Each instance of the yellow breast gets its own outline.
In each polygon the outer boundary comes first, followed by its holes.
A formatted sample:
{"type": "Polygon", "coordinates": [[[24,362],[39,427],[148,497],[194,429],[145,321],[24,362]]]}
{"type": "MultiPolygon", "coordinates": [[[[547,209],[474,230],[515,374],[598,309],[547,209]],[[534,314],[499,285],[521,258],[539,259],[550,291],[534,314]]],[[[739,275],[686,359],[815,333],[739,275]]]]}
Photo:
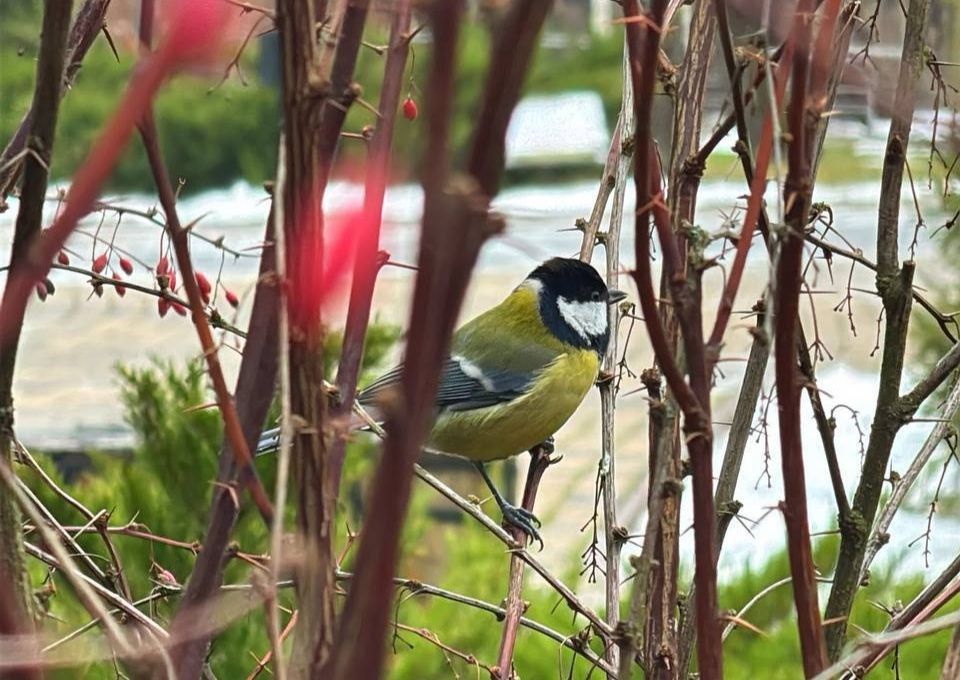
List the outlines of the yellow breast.
{"type": "Polygon", "coordinates": [[[476,410],[444,413],[439,416],[428,439],[429,447],[478,461],[497,460],[521,453],[532,448],[554,434],[573,414],[596,380],[599,367],[599,359],[594,351],[570,349],[545,368],[528,392],[510,402],[476,410]]]}

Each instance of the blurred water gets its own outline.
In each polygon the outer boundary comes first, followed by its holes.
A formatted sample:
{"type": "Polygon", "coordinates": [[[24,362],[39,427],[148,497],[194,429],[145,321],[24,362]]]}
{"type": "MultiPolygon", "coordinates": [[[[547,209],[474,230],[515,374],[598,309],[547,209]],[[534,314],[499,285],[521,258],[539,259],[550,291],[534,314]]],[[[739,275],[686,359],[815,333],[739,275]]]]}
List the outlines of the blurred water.
{"type": "MultiPolygon", "coordinates": [[[[506,218],[507,232],[484,246],[479,263],[480,269],[521,270],[556,254],[572,255],[579,251],[580,235],[573,231],[576,219],[588,217],[596,196],[597,182],[585,181],[570,184],[508,188],[493,202],[493,209],[506,218]]],[[[180,200],[179,213],[182,224],[195,223],[194,231],[213,241],[220,239],[233,250],[244,253],[244,257],[225,256],[225,271],[232,276],[247,276],[257,271],[257,247],[261,240],[269,206],[263,190],[240,181],[229,188],[207,191],[180,200]]],[[[160,226],[132,214],[120,216],[109,210],[86,217],[68,243],[68,248],[91,260],[111,242],[152,266],[157,260],[161,235],[160,226]]],[[[839,230],[868,257],[873,257],[879,187],[877,181],[818,187],[814,199],[829,203],[837,217],[839,230]]],[[[415,264],[423,196],[419,185],[390,186],[385,197],[382,246],[398,262],[415,264]]],[[[745,205],[746,188],[741,181],[705,182],[698,196],[697,224],[712,233],[721,228],[729,215],[739,215],[745,205]]],[[[361,185],[333,181],[328,190],[324,207],[329,211],[361,204],[361,185]]],[[[198,270],[217,271],[222,260],[219,249],[194,238],[193,255],[198,270]]],[[[153,196],[132,194],[102,198],[105,204],[146,211],[159,208],[153,196]]],[[[921,185],[919,193],[926,224],[933,229],[944,221],[936,195],[921,185]]],[[[633,241],[631,225],[625,225],[621,242],[622,261],[626,268],[633,264],[633,241]]],[[[903,241],[906,247],[912,235],[910,189],[904,188],[903,241]]],[[[12,197],[9,211],[0,214],[0,230],[11,234],[18,203],[12,197]]],[[[625,214],[629,216],[636,205],[632,183],[626,191],[625,214]]],[[[919,257],[936,251],[929,239],[920,238],[919,257]]],[[[0,260],[9,260],[9,238],[0,240],[0,260]]],[[[57,208],[56,200],[49,201],[44,220],[51,221],[57,208]]],[[[77,278],[55,273],[54,281],[69,285],[77,278]]],[[[760,248],[751,253],[752,262],[766,258],[760,248]]]]}

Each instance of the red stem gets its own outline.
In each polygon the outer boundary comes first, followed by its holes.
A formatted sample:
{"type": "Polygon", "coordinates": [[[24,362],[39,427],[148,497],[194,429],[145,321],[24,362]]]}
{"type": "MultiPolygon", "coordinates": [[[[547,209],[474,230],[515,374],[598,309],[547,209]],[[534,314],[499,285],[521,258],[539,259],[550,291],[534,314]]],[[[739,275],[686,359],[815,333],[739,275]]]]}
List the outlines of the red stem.
{"type": "MultiPolygon", "coordinates": [[[[497,665],[500,678],[505,680],[514,676],[511,672],[513,654],[521,618],[525,608],[522,596],[522,590],[524,570],[524,560],[519,554],[513,554],[511,558],[504,618],[497,665]]],[[[544,472],[550,464],[550,452],[539,446],[530,452],[531,458],[522,500],[522,508],[533,511],[540,481],[544,472]]],[[[527,536],[519,529],[514,527],[509,530],[515,542],[520,545],[524,544],[527,536]]]]}
{"type": "MultiPolygon", "coordinates": [[[[710,358],[712,364],[717,361],[722,340],[731,315],[733,306],[745,268],[747,255],[751,246],[755,230],[760,213],[767,180],[767,172],[772,151],[773,137],[772,112],[768,110],[763,120],[761,134],[757,149],[755,165],[746,212],[743,219],[732,266],[719,303],[716,319],[708,343],[711,350],[710,358]]],[[[792,63],[794,43],[791,35],[786,42],[783,55],[774,75],[776,101],[771,105],[774,112],[778,112],[784,96],[788,74],[792,63]]]]}
{"type": "Polygon", "coordinates": [[[633,274],[638,287],[642,311],[657,361],[684,415],[693,471],[698,665],[702,678],[722,678],[722,663],[720,631],[717,621],[716,567],[714,563],[715,537],[712,479],[712,442],[709,413],[709,382],[706,368],[698,292],[690,295],[677,241],[671,229],[669,214],[660,197],[659,168],[651,133],[651,109],[653,100],[660,39],[664,24],[665,0],[654,0],[644,23],[628,19],[641,16],[637,0],[623,0],[635,98],[636,126],[634,172],[638,205],[635,228],[636,270],[633,274]],[[649,220],[652,211],[663,253],[664,266],[681,326],[691,381],[690,386],[684,381],[659,317],[652,281],[650,259],[649,220]]]}
{"type": "Polygon", "coordinates": [[[809,532],[801,431],[800,404],[801,396],[796,355],[799,302],[802,284],[803,234],[808,218],[812,189],[808,138],[813,139],[807,124],[807,90],[810,62],[811,26],[814,8],[812,0],[802,0],[797,8],[793,31],[800,53],[793,63],[791,96],[788,112],[788,123],[791,136],[788,154],[788,170],[785,186],[785,200],[788,207],[779,265],[776,276],[775,309],[775,370],[779,415],[781,452],[785,502],[781,505],[786,525],[788,550],[804,671],[807,678],[816,675],[828,664],[817,595],[817,587],[809,532]]]}
{"type": "MultiPolygon", "coordinates": [[[[191,309],[191,318],[201,345],[218,406],[224,422],[224,435],[229,444],[251,497],[268,527],[273,523],[273,507],[252,465],[252,458],[234,402],[226,383],[215,342],[204,309],[204,303],[196,280],[189,249],[189,235],[182,227],[176,209],[176,197],[159,144],[150,100],[148,99],[145,112],[138,126],[163,211],[166,217],[166,228],[173,244],[178,267],[191,309]]],[[[141,7],[140,39],[145,49],[150,49],[152,39],[154,0],[143,0],[141,7]]]]}
{"type": "MultiPolygon", "coordinates": [[[[382,115],[369,145],[368,168],[365,185],[363,217],[373,222],[371,228],[363,230],[362,237],[357,244],[350,298],[336,383],[339,393],[341,415],[349,413],[355,397],[366,333],[369,323],[372,298],[379,267],[377,253],[394,126],[408,50],[409,40],[407,35],[410,25],[410,0],[398,0],[394,10],[388,50],[378,108],[382,115]]],[[[345,439],[337,437],[332,447],[331,488],[338,490],[346,443],[345,439]]]]}

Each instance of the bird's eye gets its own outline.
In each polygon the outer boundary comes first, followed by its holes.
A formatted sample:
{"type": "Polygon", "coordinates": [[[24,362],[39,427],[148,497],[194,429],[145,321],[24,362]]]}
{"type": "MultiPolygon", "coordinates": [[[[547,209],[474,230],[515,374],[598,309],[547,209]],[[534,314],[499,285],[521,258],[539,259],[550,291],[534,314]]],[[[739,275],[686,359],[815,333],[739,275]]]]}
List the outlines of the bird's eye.
{"type": "Polygon", "coordinates": [[[594,291],[591,296],[592,301],[600,301],[601,299],[601,293],[598,291],[594,291]]]}

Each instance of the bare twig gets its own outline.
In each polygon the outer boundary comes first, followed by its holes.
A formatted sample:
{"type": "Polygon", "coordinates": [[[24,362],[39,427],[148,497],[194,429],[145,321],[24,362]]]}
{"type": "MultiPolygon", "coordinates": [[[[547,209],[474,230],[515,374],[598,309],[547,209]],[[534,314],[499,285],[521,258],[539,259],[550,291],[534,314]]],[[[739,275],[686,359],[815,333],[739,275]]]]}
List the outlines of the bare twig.
{"type": "MultiPolygon", "coordinates": [[[[804,671],[807,678],[819,672],[827,662],[817,594],[809,531],[800,419],[800,386],[796,355],[799,303],[802,282],[803,236],[808,219],[812,193],[811,157],[812,137],[818,117],[817,103],[824,94],[826,75],[817,69],[817,61],[810,52],[812,46],[813,0],[801,0],[797,7],[792,32],[797,54],[793,63],[788,120],[790,135],[787,178],[785,183],[786,229],[781,243],[774,296],[775,315],[775,364],[782,466],[785,499],[782,508],[787,530],[787,542],[804,671]]],[[[830,45],[839,8],[839,0],[827,0],[824,20],[817,37],[817,44],[824,40],[830,45]]]]}
{"type": "Polygon", "coordinates": [[[923,40],[929,0],[910,0],[894,108],[883,166],[877,238],[877,289],[882,298],[885,322],[884,344],[874,421],[866,451],[861,479],[856,491],[849,521],[841,524],[841,544],[833,583],[824,616],[832,622],[826,631],[828,651],[832,660],[839,658],[844,643],[847,618],[860,585],[861,566],[867,546],[867,534],[875,516],[888,461],[895,437],[903,423],[899,394],[912,298],[913,262],[898,264],[899,197],[915,102],[915,86],[922,68],[924,44],[923,40]]]}
{"type": "MultiPolygon", "coordinates": [[[[178,267],[190,306],[193,321],[203,352],[209,374],[223,420],[225,433],[251,497],[267,525],[272,521],[273,509],[269,499],[252,466],[252,459],[232,396],[229,392],[218,356],[217,347],[204,311],[204,304],[196,279],[189,250],[189,236],[180,224],[176,209],[176,195],[171,183],[159,145],[152,113],[148,112],[139,127],[161,204],[167,219],[167,228],[174,246],[178,267]]],[[[150,41],[147,34],[145,42],[150,41]]]]}
{"type": "MultiPolygon", "coordinates": [[[[379,270],[377,253],[393,132],[409,45],[407,34],[410,28],[411,9],[409,0],[401,0],[394,5],[386,62],[378,107],[382,114],[368,145],[367,175],[365,181],[363,219],[372,221],[374,226],[363,230],[363,241],[357,245],[350,298],[336,382],[341,405],[338,411],[340,415],[348,414],[355,396],[376,278],[379,270]]],[[[330,454],[333,460],[332,489],[338,489],[346,441],[344,437],[336,437],[330,454]]]]}
{"type": "MultiPolygon", "coordinates": [[[[41,232],[42,214],[59,108],[62,78],[72,2],[45,3],[41,43],[37,64],[37,76],[32,107],[37,114],[27,116],[21,126],[23,133],[22,148],[29,151],[23,164],[24,176],[10,257],[10,270],[5,283],[3,298],[7,299],[11,289],[11,282],[29,267],[28,256],[41,232]]],[[[9,611],[0,618],[0,634],[21,634],[31,631],[35,612],[29,577],[24,563],[19,511],[13,494],[0,494],[0,579],[9,585],[9,611]]],[[[0,465],[13,479],[11,451],[14,435],[13,381],[25,309],[18,307],[2,320],[8,328],[0,340],[0,465]]],[[[0,184],[0,204],[6,193],[0,184]]],[[[4,167],[6,152],[0,158],[0,167],[4,167]]],[[[14,182],[19,165],[10,177],[14,182]]]]}
{"type": "Polygon", "coordinates": [[[888,529],[907,494],[938,446],[953,429],[951,424],[960,407],[960,381],[956,381],[953,386],[940,413],[940,418],[928,435],[917,454],[895,484],[891,494],[880,511],[870,535],[860,572],[860,579],[863,580],[874,558],[879,551],[889,540],[888,529]]]}
{"type": "MultiPolygon", "coordinates": [[[[61,54],[58,66],[60,74],[50,74],[58,79],[57,91],[49,101],[34,101],[6,146],[0,154],[0,213],[6,209],[5,199],[13,188],[24,166],[21,160],[27,147],[27,141],[38,110],[42,109],[55,117],[59,99],[72,87],[75,76],[88,50],[104,26],[104,17],[111,0],[86,0],[77,12],[67,40],[65,56],[61,54]]],[[[44,32],[44,41],[54,36],[44,32]]],[[[69,10],[71,2],[60,2],[69,10]]],[[[66,17],[69,22],[69,11],[66,17]]]]}
{"type": "MultiPolygon", "coordinates": [[[[508,580],[507,594],[505,598],[505,613],[496,667],[497,676],[502,680],[508,680],[515,677],[512,668],[513,652],[522,616],[525,606],[522,595],[524,565],[522,557],[515,554],[511,558],[508,580]]],[[[533,511],[540,480],[549,465],[554,462],[551,458],[552,452],[547,446],[538,446],[530,451],[531,458],[521,506],[528,511],[533,511]]],[[[514,541],[521,544],[525,543],[525,535],[521,529],[515,527],[508,530],[514,541]]]]}
{"type": "MultiPolygon", "coordinates": [[[[35,526],[64,576],[70,584],[84,608],[93,616],[100,620],[116,653],[122,657],[128,657],[132,651],[132,647],[124,632],[109,614],[95,591],[95,582],[86,581],[79,569],[53,532],[47,525],[42,516],[19,486],[16,477],[5,461],[0,461],[0,476],[10,495],[35,526]]],[[[113,593],[105,588],[105,592],[113,593]]]]}

